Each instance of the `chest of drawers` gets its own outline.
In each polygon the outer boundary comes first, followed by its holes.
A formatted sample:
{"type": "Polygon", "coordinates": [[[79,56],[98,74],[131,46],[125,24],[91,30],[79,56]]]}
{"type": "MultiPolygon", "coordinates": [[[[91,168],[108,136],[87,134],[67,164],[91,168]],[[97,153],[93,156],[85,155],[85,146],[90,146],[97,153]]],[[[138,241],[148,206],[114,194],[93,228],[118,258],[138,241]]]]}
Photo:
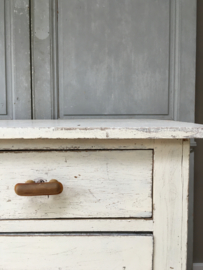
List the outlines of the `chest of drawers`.
{"type": "MultiPolygon", "coordinates": [[[[203,138],[203,126],[199,125],[169,121],[151,120],[57,120],[53,121],[0,121],[0,211],[0,269],[7,270],[17,269],[22,270],[72,269],[81,270],[152,270],[186,270],[187,244],[189,149],[189,138],[203,138]],[[57,195],[41,196],[18,196],[14,190],[14,185],[36,179],[48,180],[55,179],[63,185],[63,192],[57,195]]],[[[30,189],[40,184],[27,184],[30,189]]]]}

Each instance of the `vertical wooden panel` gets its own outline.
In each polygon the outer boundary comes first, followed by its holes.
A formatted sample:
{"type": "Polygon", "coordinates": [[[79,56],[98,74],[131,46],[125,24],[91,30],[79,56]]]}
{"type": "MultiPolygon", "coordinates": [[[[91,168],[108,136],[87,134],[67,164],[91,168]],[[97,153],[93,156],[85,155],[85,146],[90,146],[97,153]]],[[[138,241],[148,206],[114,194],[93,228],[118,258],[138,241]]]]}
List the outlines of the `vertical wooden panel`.
{"type": "Polygon", "coordinates": [[[6,0],[0,0],[0,58],[1,56],[0,68],[0,119],[31,119],[31,96],[30,73],[30,50],[29,27],[29,0],[17,0],[12,1],[6,0]]]}
{"type": "Polygon", "coordinates": [[[0,0],[0,60],[1,58],[0,65],[0,115],[5,115],[6,113],[6,86],[5,69],[5,29],[5,20],[4,5],[4,1],[2,0],[0,0]]]}
{"type": "Polygon", "coordinates": [[[180,20],[181,26],[180,31],[180,98],[178,106],[179,111],[178,116],[175,120],[181,121],[194,122],[195,120],[195,83],[196,75],[195,77],[196,65],[196,11],[197,13],[196,6],[196,0],[186,0],[180,1],[180,5],[181,15],[180,20]]]}
{"type": "Polygon", "coordinates": [[[174,140],[172,141],[159,141],[155,142],[154,167],[154,230],[155,244],[154,251],[156,255],[154,258],[154,269],[158,270],[169,269],[186,270],[187,252],[187,237],[188,215],[188,193],[189,181],[188,177],[189,163],[189,141],[174,140]]]}
{"type": "Polygon", "coordinates": [[[33,0],[31,8],[32,12],[32,34],[31,38],[32,44],[32,78],[33,100],[33,118],[40,119],[46,119],[55,118],[54,116],[53,109],[54,105],[53,100],[53,89],[52,85],[53,81],[51,59],[52,55],[51,36],[52,27],[51,24],[51,19],[52,14],[51,3],[53,1],[47,0],[33,0]]]}
{"type": "Polygon", "coordinates": [[[29,27],[29,0],[17,1],[12,1],[11,5],[12,19],[11,23],[12,29],[12,60],[12,82],[13,104],[13,118],[18,119],[31,119],[31,96],[30,73],[30,50],[29,27]]]}

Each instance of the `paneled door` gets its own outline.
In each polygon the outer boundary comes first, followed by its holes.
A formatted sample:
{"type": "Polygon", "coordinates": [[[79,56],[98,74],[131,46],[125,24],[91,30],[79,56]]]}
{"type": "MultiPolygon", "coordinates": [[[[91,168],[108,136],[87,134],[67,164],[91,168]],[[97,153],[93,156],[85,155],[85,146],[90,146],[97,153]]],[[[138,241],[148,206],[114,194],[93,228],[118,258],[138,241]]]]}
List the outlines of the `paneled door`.
{"type": "Polygon", "coordinates": [[[196,0],[65,0],[33,0],[31,8],[32,22],[32,67],[33,115],[35,119],[60,118],[149,118],[170,119],[186,121],[194,121],[195,54],[196,0]]]}
{"type": "Polygon", "coordinates": [[[32,114],[31,107],[31,93],[30,60],[30,31],[29,0],[0,0],[0,119],[30,119],[32,114]]]}
{"type": "Polygon", "coordinates": [[[30,0],[0,0],[0,119],[32,118],[37,119],[66,118],[155,118],[194,121],[195,54],[196,0],[121,0],[30,0]]]}

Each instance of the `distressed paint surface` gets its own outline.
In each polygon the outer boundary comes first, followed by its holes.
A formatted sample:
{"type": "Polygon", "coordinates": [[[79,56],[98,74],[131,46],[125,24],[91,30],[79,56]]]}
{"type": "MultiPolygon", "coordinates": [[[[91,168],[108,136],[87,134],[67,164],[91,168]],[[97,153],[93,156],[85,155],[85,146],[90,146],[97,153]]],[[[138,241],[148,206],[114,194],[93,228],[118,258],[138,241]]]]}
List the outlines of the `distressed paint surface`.
{"type": "MultiPolygon", "coordinates": [[[[74,232],[122,232],[152,232],[154,237],[153,269],[160,270],[167,269],[186,270],[187,249],[188,187],[189,149],[189,140],[182,140],[178,139],[168,140],[106,140],[76,140],[25,140],[25,144],[22,146],[23,140],[0,140],[0,148],[4,145],[9,149],[22,149],[27,147],[31,149],[77,149],[82,150],[95,149],[92,153],[101,151],[94,151],[97,149],[136,149],[131,152],[151,152],[150,148],[154,150],[153,190],[153,218],[145,220],[143,219],[110,219],[87,219],[79,220],[75,219],[53,220],[2,220],[0,223],[0,230],[3,232],[40,232],[41,230],[45,232],[74,232]],[[139,149],[146,149],[144,151],[139,149]]],[[[50,237],[54,246],[56,242],[53,235],[50,237]]],[[[16,156],[19,154],[11,151],[10,155],[16,156]]],[[[137,253],[136,251],[130,258],[134,258],[137,253]]],[[[26,248],[21,247],[21,254],[26,248]]],[[[113,151],[111,152],[129,152],[128,151],[113,151]]],[[[60,151],[56,153],[70,152],[68,151],[60,151]]],[[[142,249],[143,245],[141,243],[139,249],[142,249]]],[[[49,151],[48,154],[54,153],[54,151],[49,151]]],[[[85,249],[89,250],[88,244],[85,249]]],[[[10,248],[10,243],[6,247],[10,248]]],[[[10,251],[5,250],[5,254],[10,251]]],[[[1,155],[8,154],[3,152],[1,155]]],[[[14,235],[13,239],[18,238],[14,235]]],[[[39,261],[44,260],[40,257],[39,261]]],[[[7,235],[4,239],[8,239],[7,235]]],[[[134,247],[134,243],[130,249],[134,247]]],[[[148,249],[150,244],[147,244],[148,249]]],[[[149,260],[145,257],[147,262],[149,260]]],[[[33,151],[32,153],[38,153],[33,151]]],[[[142,172],[144,176],[144,170],[142,172]]]]}
{"type": "Polygon", "coordinates": [[[18,120],[12,121],[0,121],[0,139],[164,139],[199,138],[203,138],[203,125],[174,121],[157,120],[125,119],[127,120],[117,119],[112,120],[108,119],[104,120],[100,119],[82,119],[74,120],[71,119],[67,120],[26,120],[22,121],[18,120]]]}
{"type": "Polygon", "coordinates": [[[127,270],[133,270],[137,269],[142,270],[152,270],[153,236],[121,236],[117,235],[113,236],[67,236],[26,236],[22,237],[0,236],[0,250],[4,252],[0,252],[0,269],[9,270],[23,270],[27,269],[34,270],[57,270],[55,269],[71,270],[75,269],[80,270],[110,270],[114,269],[127,270]]]}
{"type": "Polygon", "coordinates": [[[10,152],[0,153],[0,166],[1,170],[0,183],[0,219],[37,218],[68,218],[111,217],[152,217],[152,158],[153,152],[150,150],[125,150],[123,151],[66,151],[56,152],[52,151],[44,152],[19,152],[14,153],[10,152]],[[30,179],[34,179],[38,177],[42,177],[48,180],[53,179],[59,180],[63,185],[63,193],[53,196],[22,197],[15,194],[14,189],[15,184],[19,183],[23,183],[30,179]]]}
{"type": "Polygon", "coordinates": [[[182,194],[182,209],[187,209],[187,211],[183,211],[182,217],[182,221],[181,228],[182,226],[181,232],[182,230],[181,238],[182,244],[181,242],[182,248],[182,252],[181,256],[182,262],[181,261],[183,270],[184,269],[189,268],[191,263],[193,263],[190,261],[192,255],[189,254],[190,250],[189,248],[191,244],[188,247],[188,242],[190,237],[191,237],[192,232],[190,231],[190,227],[188,226],[190,221],[189,218],[192,218],[190,217],[189,206],[190,203],[189,198],[190,197],[189,190],[189,181],[190,183],[189,177],[189,173],[190,153],[190,142],[187,140],[184,141],[182,141],[182,153],[181,174],[182,194]],[[185,260],[188,259],[187,261],[185,260]]]}
{"type": "Polygon", "coordinates": [[[120,219],[119,221],[116,219],[83,219],[82,221],[77,219],[71,219],[51,220],[53,221],[48,220],[0,220],[0,231],[6,233],[15,231],[16,232],[74,232],[83,232],[81,231],[90,232],[149,232],[153,232],[153,220],[145,219],[120,219]]]}
{"type": "Polygon", "coordinates": [[[15,140],[9,139],[0,139],[0,149],[3,150],[43,150],[41,149],[48,150],[86,150],[86,149],[90,150],[119,149],[123,150],[128,149],[153,149],[155,140],[148,140],[146,145],[146,140],[142,139],[136,140],[113,140],[115,139],[109,140],[103,139],[99,140],[89,139],[79,140],[69,139],[71,140],[65,139],[51,139],[47,140],[41,139],[26,139],[28,140],[20,139],[15,140]]]}
{"type": "Polygon", "coordinates": [[[153,211],[154,228],[153,233],[155,239],[154,252],[154,269],[159,270],[167,269],[182,270],[186,270],[187,254],[187,242],[188,208],[189,164],[189,141],[173,140],[167,142],[159,140],[155,142],[154,157],[154,166],[153,211]]]}

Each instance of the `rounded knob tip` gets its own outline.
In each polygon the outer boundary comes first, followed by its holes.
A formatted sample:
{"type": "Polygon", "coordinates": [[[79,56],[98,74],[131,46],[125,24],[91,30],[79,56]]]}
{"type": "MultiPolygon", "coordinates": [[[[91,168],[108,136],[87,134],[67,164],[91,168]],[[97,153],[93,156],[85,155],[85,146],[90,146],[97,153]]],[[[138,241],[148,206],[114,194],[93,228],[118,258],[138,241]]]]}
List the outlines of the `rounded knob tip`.
{"type": "Polygon", "coordinates": [[[27,180],[26,183],[36,183],[32,180],[27,180]]]}

